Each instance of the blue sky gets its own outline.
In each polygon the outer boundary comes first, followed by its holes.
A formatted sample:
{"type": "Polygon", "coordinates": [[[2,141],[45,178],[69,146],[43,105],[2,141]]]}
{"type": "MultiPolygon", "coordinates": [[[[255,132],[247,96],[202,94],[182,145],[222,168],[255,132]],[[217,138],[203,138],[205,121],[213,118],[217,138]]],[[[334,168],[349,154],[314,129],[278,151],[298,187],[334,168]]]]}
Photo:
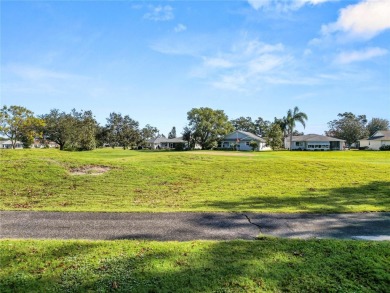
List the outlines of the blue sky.
{"type": "Polygon", "coordinates": [[[105,124],[110,112],[121,112],[140,122],[140,127],[150,123],[166,135],[175,125],[179,133],[187,123],[186,112],[195,107],[208,107],[224,110],[231,120],[241,116],[260,117],[269,120],[283,117],[290,108],[297,106],[309,116],[304,133],[322,133],[327,129],[327,123],[346,111],[390,120],[390,0],[374,0],[341,1],[333,0],[251,0],[244,1],[1,1],[1,104],[25,106],[36,114],[43,114],[54,108],[68,112],[73,108],[93,111],[99,123],[105,124]]]}

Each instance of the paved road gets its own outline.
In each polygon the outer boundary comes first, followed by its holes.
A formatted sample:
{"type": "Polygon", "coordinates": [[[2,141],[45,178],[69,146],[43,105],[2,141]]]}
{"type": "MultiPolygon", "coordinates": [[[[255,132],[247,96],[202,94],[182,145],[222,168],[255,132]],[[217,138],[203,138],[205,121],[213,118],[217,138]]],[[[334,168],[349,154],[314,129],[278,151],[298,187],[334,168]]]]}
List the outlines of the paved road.
{"type": "Polygon", "coordinates": [[[37,238],[72,239],[144,239],[164,241],[169,240],[184,241],[202,239],[219,240],[242,239],[253,239],[261,233],[280,237],[299,238],[345,238],[383,240],[390,240],[390,213],[329,214],[270,214],[240,213],[88,213],[30,212],[0,211],[0,238],[37,238]]]}

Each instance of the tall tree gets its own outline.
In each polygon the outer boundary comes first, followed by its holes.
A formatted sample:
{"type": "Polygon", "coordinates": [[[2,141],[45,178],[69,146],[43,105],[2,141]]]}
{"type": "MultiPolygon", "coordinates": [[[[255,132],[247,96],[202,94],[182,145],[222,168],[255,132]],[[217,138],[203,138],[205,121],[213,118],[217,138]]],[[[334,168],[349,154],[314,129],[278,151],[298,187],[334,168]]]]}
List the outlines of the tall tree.
{"type": "Polygon", "coordinates": [[[98,147],[102,147],[108,144],[108,129],[104,126],[100,126],[100,124],[97,128],[96,135],[96,146],[98,147]]]}
{"type": "Polygon", "coordinates": [[[368,136],[370,137],[371,136],[376,132],[382,130],[389,130],[390,126],[390,124],[389,120],[380,118],[372,118],[371,121],[368,122],[366,127],[368,132],[368,136]]]}
{"type": "Polygon", "coordinates": [[[225,135],[234,130],[234,128],[230,122],[229,123],[228,117],[223,110],[214,110],[210,108],[204,107],[199,108],[194,108],[187,113],[187,118],[189,122],[188,127],[191,131],[196,142],[204,149],[209,149],[213,147],[220,137],[225,135]]]}
{"type": "Polygon", "coordinates": [[[45,123],[42,119],[35,117],[30,117],[22,127],[21,135],[19,139],[20,139],[23,144],[24,148],[30,148],[34,142],[36,138],[43,140],[43,129],[45,125],[45,123]]]}
{"type": "Polygon", "coordinates": [[[79,113],[76,109],[72,109],[70,113],[64,115],[65,120],[60,122],[67,123],[65,132],[66,138],[66,142],[64,148],[65,149],[69,150],[86,151],[94,149],[96,146],[96,136],[98,129],[98,125],[93,115],[92,111],[88,110],[87,111],[81,110],[79,113]]]}
{"type": "Polygon", "coordinates": [[[64,150],[66,143],[71,144],[72,137],[73,137],[72,133],[76,131],[76,125],[75,120],[72,114],[68,114],[57,109],[52,109],[49,113],[41,116],[41,117],[45,122],[45,126],[43,132],[44,138],[55,142],[60,146],[60,150],[64,150]]]}
{"type": "Polygon", "coordinates": [[[193,135],[191,130],[188,126],[184,127],[182,134],[183,140],[187,142],[188,146],[189,149],[193,149],[195,147],[195,143],[193,139],[193,135]]]}
{"type": "Polygon", "coordinates": [[[278,123],[272,123],[269,128],[266,139],[267,144],[273,149],[271,150],[276,150],[281,148],[283,144],[284,136],[283,138],[283,133],[278,123]]]}
{"type": "Polygon", "coordinates": [[[255,134],[259,135],[261,137],[266,137],[271,124],[271,122],[267,120],[265,120],[261,117],[258,117],[258,119],[256,119],[254,123],[255,125],[256,130],[255,134]]]}
{"type": "Polygon", "coordinates": [[[9,107],[5,106],[0,110],[0,133],[2,133],[10,139],[12,144],[12,147],[15,148],[17,140],[22,140],[24,144],[29,146],[33,141],[34,137],[40,135],[39,130],[45,123],[40,119],[35,117],[33,112],[23,107],[13,105],[9,107]]]}
{"type": "Polygon", "coordinates": [[[256,126],[251,117],[240,117],[236,119],[230,121],[233,126],[236,129],[234,130],[242,131],[251,132],[249,133],[257,134],[256,131],[256,126]]]}
{"type": "Polygon", "coordinates": [[[305,122],[308,118],[307,114],[303,112],[300,112],[299,108],[296,105],[293,110],[291,109],[288,110],[287,115],[287,122],[288,130],[290,137],[290,151],[292,148],[291,149],[292,144],[292,140],[293,132],[297,122],[301,123],[305,129],[305,122]]]}
{"type": "Polygon", "coordinates": [[[347,145],[349,146],[354,143],[357,143],[359,139],[366,137],[368,133],[366,127],[367,120],[365,115],[359,115],[357,116],[350,112],[343,113],[339,113],[338,116],[340,118],[329,122],[328,123],[329,130],[324,133],[328,136],[334,137],[345,140],[347,145]]]}
{"type": "Polygon", "coordinates": [[[170,131],[168,135],[168,139],[176,138],[176,128],[174,125],[171,131],[170,131]]]}
{"type": "Polygon", "coordinates": [[[123,147],[123,149],[127,149],[127,148],[136,146],[141,142],[142,138],[141,133],[139,129],[139,123],[131,118],[127,115],[123,116],[119,113],[112,112],[114,113],[110,113],[109,119],[108,117],[106,126],[108,130],[108,135],[109,143],[112,147],[119,146],[123,147]]]}
{"type": "Polygon", "coordinates": [[[88,110],[89,111],[84,111],[78,112],[74,110],[72,112],[73,116],[76,120],[76,124],[77,130],[73,132],[77,135],[76,140],[78,144],[76,149],[83,150],[91,150],[96,148],[96,136],[98,128],[98,125],[93,115],[92,111],[88,110]]]}
{"type": "Polygon", "coordinates": [[[282,131],[284,137],[287,137],[288,133],[288,124],[287,117],[284,116],[283,118],[279,118],[275,117],[273,123],[278,124],[280,128],[282,131]]]}
{"type": "Polygon", "coordinates": [[[147,124],[144,128],[141,129],[141,135],[143,140],[146,141],[155,137],[158,135],[159,131],[156,127],[150,126],[152,125],[147,124]]]}

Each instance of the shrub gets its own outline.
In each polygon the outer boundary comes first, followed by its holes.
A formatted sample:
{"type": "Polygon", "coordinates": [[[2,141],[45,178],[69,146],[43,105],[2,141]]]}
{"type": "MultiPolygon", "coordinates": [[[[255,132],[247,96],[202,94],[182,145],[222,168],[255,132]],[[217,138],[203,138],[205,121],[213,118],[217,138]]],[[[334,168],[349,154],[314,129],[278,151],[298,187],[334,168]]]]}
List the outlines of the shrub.
{"type": "Polygon", "coordinates": [[[255,141],[250,141],[250,143],[249,144],[252,149],[252,151],[256,151],[254,150],[257,149],[259,146],[257,142],[255,141]]]}
{"type": "Polygon", "coordinates": [[[185,148],[185,144],[183,143],[176,143],[175,146],[175,151],[183,151],[185,148]]]}
{"type": "Polygon", "coordinates": [[[379,149],[379,150],[384,151],[390,151],[390,145],[382,145],[379,149]]]}

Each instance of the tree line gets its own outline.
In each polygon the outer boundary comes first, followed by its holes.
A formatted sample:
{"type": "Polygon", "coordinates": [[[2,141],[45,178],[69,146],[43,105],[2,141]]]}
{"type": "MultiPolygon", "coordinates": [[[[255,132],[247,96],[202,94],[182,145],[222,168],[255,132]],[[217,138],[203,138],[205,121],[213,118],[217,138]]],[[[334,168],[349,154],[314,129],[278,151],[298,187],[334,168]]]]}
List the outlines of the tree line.
{"type": "Polygon", "coordinates": [[[101,126],[97,122],[91,111],[78,111],[74,109],[68,113],[53,108],[49,113],[35,117],[33,112],[21,106],[4,106],[0,111],[0,132],[10,139],[14,149],[17,140],[21,141],[25,147],[30,147],[36,138],[40,138],[43,142],[52,141],[59,145],[60,150],[90,150],[107,145],[113,147],[133,148],[146,145],[146,141],[154,137],[159,134],[159,130],[149,124],[142,128],[139,127],[139,123],[128,116],[113,112],[108,116],[106,125],[101,126]]]}
{"type": "MultiPolygon", "coordinates": [[[[74,109],[67,113],[54,108],[47,114],[35,116],[33,112],[24,107],[15,105],[10,107],[4,106],[0,111],[0,132],[10,139],[14,147],[18,139],[27,147],[31,146],[35,138],[39,138],[43,141],[53,141],[59,145],[60,150],[91,150],[101,146],[121,147],[125,149],[145,148],[149,139],[159,137],[165,137],[157,128],[148,124],[144,127],[140,128],[139,122],[126,115],[114,112],[110,113],[105,125],[99,125],[93,115],[92,111],[78,111],[74,109]]],[[[186,141],[191,149],[200,144],[202,149],[211,149],[216,148],[220,139],[235,130],[247,131],[265,139],[272,149],[284,148],[284,138],[289,138],[291,146],[292,136],[304,134],[295,130],[297,122],[305,127],[308,116],[297,107],[288,110],[285,117],[279,118],[275,117],[272,122],[259,117],[255,119],[248,117],[240,117],[236,119],[230,120],[223,110],[216,110],[206,107],[194,108],[187,112],[188,123],[181,132],[182,139],[186,141]]],[[[375,118],[368,122],[365,115],[356,115],[349,113],[338,114],[338,119],[328,122],[329,130],[325,132],[326,135],[346,140],[347,144],[351,144],[380,130],[389,130],[389,121],[385,119],[375,118]]],[[[177,134],[174,126],[169,133],[167,138],[175,138],[177,134]]]]}

